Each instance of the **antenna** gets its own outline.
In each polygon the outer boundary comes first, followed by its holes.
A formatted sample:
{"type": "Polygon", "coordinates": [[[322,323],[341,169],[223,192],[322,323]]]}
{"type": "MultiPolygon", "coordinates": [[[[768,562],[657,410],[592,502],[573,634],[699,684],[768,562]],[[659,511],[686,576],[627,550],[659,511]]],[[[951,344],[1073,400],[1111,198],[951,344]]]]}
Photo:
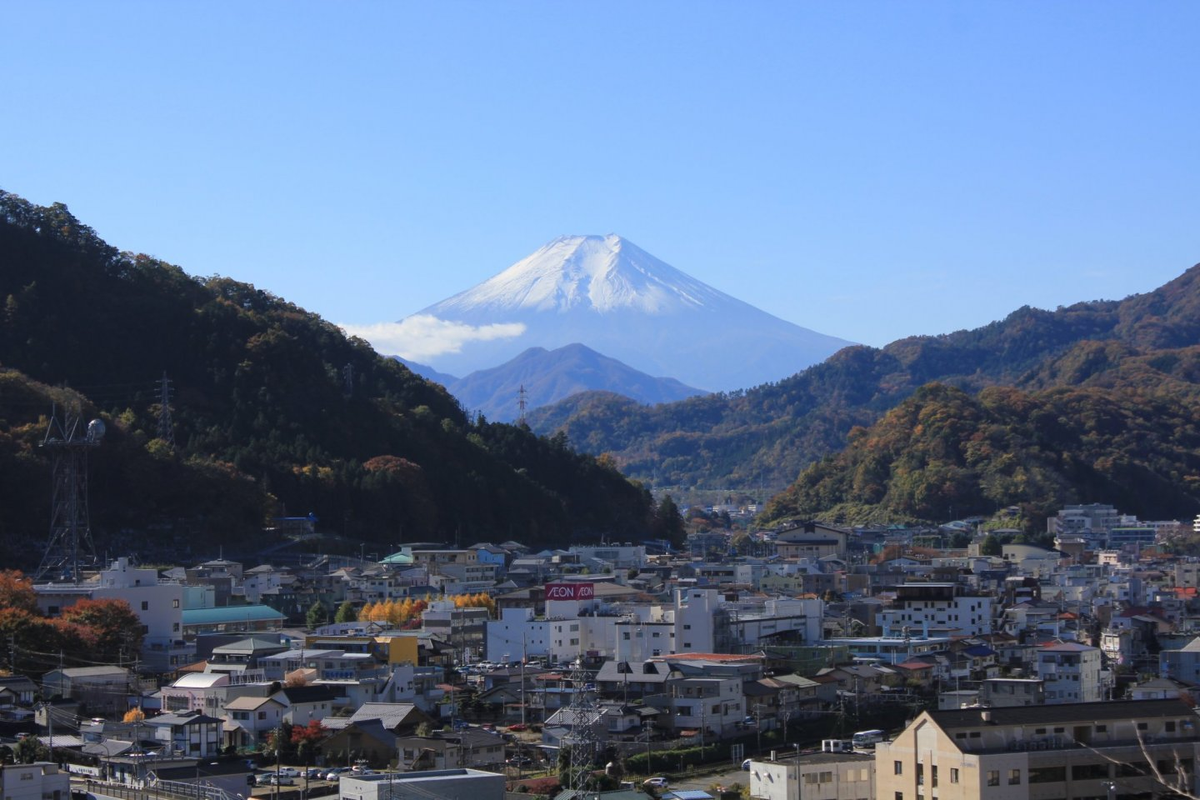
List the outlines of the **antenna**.
{"type": "Polygon", "coordinates": [[[167,376],[165,370],[159,383],[160,387],[158,425],[158,438],[167,443],[170,448],[174,449],[175,445],[170,405],[172,391],[171,386],[171,381],[167,376]]]}
{"type": "Polygon", "coordinates": [[[55,407],[41,447],[47,449],[53,456],[52,471],[51,523],[46,550],[34,580],[66,578],[75,583],[80,581],[82,565],[95,565],[96,557],[89,521],[87,455],[89,450],[99,446],[106,430],[104,423],[98,419],[91,420],[85,431],[80,431],[80,417],[77,409],[66,413],[61,424],[55,407]]]}
{"type": "Polygon", "coordinates": [[[520,425],[526,425],[527,391],[522,383],[518,391],[518,406],[519,412],[517,422],[520,425]]]}

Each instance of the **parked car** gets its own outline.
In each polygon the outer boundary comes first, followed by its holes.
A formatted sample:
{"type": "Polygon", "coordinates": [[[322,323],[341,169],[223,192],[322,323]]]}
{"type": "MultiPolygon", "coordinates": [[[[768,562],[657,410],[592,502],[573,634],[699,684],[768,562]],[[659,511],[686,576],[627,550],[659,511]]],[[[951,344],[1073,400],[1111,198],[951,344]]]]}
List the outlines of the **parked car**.
{"type": "Polygon", "coordinates": [[[324,769],[317,767],[310,767],[304,771],[304,776],[308,779],[320,779],[325,771],[324,769]]]}
{"type": "Polygon", "coordinates": [[[653,787],[663,789],[669,788],[669,782],[667,778],[660,776],[647,778],[643,783],[643,787],[653,787]]]}
{"type": "Polygon", "coordinates": [[[279,776],[286,777],[295,778],[300,776],[300,772],[298,769],[291,767],[281,767],[276,770],[276,772],[279,776]]]}
{"type": "Polygon", "coordinates": [[[742,763],[741,767],[743,771],[750,771],[751,767],[751,759],[745,759],[742,763]]]}
{"type": "Polygon", "coordinates": [[[324,776],[325,780],[330,781],[338,781],[341,775],[350,771],[350,767],[336,767],[327,771],[324,776]]]}

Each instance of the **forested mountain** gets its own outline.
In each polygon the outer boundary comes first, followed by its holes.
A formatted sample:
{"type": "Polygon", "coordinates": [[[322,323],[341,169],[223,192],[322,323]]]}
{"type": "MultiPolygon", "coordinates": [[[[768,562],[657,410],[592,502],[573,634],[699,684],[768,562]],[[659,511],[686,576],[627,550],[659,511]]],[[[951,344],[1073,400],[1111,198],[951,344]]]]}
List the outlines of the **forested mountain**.
{"type": "Polygon", "coordinates": [[[939,336],[909,337],[879,349],[862,346],[845,348],[827,360],[785,380],[740,392],[710,395],[654,407],[639,406],[606,394],[581,395],[529,415],[530,423],[537,432],[563,431],[576,446],[592,453],[610,453],[625,472],[663,486],[765,487],[767,495],[787,487],[805,466],[843,447],[852,427],[869,425],[925,384],[936,381],[972,392],[998,384],[1039,390],[1056,386],[1143,387],[1192,395],[1200,372],[1200,267],[1195,267],[1156,291],[1119,301],[1086,302],[1049,311],[1026,307],[982,328],[939,336]]]}
{"type": "Polygon", "coordinates": [[[930,521],[989,514],[1015,504],[1030,527],[1043,529],[1044,519],[1066,504],[1102,500],[1144,518],[1191,518],[1200,506],[1200,417],[1194,404],[1167,394],[1136,390],[1061,388],[1032,392],[993,386],[973,396],[957,388],[929,383],[868,429],[853,428],[846,449],[807,468],[792,487],[772,500],[763,516],[769,519],[816,516],[836,522],[930,521]]]}
{"type": "Polygon", "coordinates": [[[564,437],[542,438],[520,428],[473,421],[445,391],[304,310],[244,283],[223,277],[197,278],[157,259],[115,251],[59,204],[44,209],[0,191],[0,408],[0,480],[6,488],[0,519],[7,554],[43,537],[48,524],[49,486],[47,461],[37,449],[53,399],[106,419],[111,434],[92,456],[92,519],[100,549],[121,531],[164,530],[182,546],[247,541],[272,515],[314,513],[328,530],[387,546],[405,539],[565,541],[574,535],[604,531],[632,539],[646,532],[653,512],[650,494],[612,469],[567,448],[564,437]],[[158,437],[158,378],[165,372],[173,383],[174,451],[158,437]]]}
{"type": "Polygon", "coordinates": [[[519,396],[523,387],[528,409],[537,408],[582,392],[603,389],[621,393],[641,403],[664,403],[704,393],[672,379],[649,376],[576,342],[550,352],[540,347],[530,348],[502,366],[474,372],[464,378],[442,384],[467,408],[479,411],[489,418],[505,421],[515,420],[520,417],[519,396]]]}

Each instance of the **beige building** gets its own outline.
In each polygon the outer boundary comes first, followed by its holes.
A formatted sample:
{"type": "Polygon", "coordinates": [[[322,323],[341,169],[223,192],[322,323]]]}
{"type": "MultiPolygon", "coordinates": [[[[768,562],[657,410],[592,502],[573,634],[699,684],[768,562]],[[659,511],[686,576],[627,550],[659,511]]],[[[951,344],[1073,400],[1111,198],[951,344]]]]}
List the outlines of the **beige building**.
{"type": "Polygon", "coordinates": [[[797,756],[793,754],[765,761],[750,761],[750,796],[756,800],[853,800],[875,800],[875,760],[873,756],[857,753],[835,753],[824,752],[797,756]]]}
{"type": "Polygon", "coordinates": [[[1190,707],[1172,699],[924,712],[894,740],[876,747],[876,796],[885,800],[1142,800],[1174,790],[1191,793],[1196,791],[1195,767],[1198,747],[1197,717],[1190,707]]]}

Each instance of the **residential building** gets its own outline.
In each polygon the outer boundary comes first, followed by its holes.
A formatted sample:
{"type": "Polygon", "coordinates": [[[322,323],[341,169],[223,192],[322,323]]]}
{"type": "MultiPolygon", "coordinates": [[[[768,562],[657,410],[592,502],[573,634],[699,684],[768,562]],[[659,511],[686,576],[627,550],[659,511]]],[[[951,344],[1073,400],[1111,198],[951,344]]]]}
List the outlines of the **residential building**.
{"type": "Polygon", "coordinates": [[[876,797],[897,800],[937,797],[941,800],[1037,800],[1041,798],[1130,800],[1175,791],[1192,795],[1196,790],[1196,759],[1200,745],[1195,714],[1190,707],[1172,699],[922,712],[895,740],[876,745],[876,797]]]}
{"type": "Polygon", "coordinates": [[[899,637],[909,634],[965,636],[975,636],[992,633],[992,599],[988,596],[969,592],[965,586],[955,583],[930,583],[906,583],[896,588],[896,598],[891,607],[880,612],[878,618],[884,636],[899,637]]]}
{"type": "Polygon", "coordinates": [[[71,800],[70,775],[57,764],[48,762],[36,762],[29,764],[8,764],[0,768],[0,796],[7,800],[71,800]]]}
{"type": "Polygon", "coordinates": [[[789,754],[762,760],[751,760],[749,772],[750,797],[756,800],[861,800],[875,800],[875,758],[871,755],[856,753],[823,753],[801,755],[789,754]]]}
{"type": "Polygon", "coordinates": [[[387,773],[367,775],[348,775],[340,780],[338,800],[395,800],[408,797],[437,798],[441,800],[504,800],[506,777],[501,774],[465,768],[403,773],[387,773]]]}
{"type": "Polygon", "coordinates": [[[1102,699],[1101,672],[1101,650],[1074,641],[1044,646],[1037,651],[1036,660],[1037,677],[1045,683],[1045,697],[1048,704],[1065,703],[1096,702],[1102,699]]]}

